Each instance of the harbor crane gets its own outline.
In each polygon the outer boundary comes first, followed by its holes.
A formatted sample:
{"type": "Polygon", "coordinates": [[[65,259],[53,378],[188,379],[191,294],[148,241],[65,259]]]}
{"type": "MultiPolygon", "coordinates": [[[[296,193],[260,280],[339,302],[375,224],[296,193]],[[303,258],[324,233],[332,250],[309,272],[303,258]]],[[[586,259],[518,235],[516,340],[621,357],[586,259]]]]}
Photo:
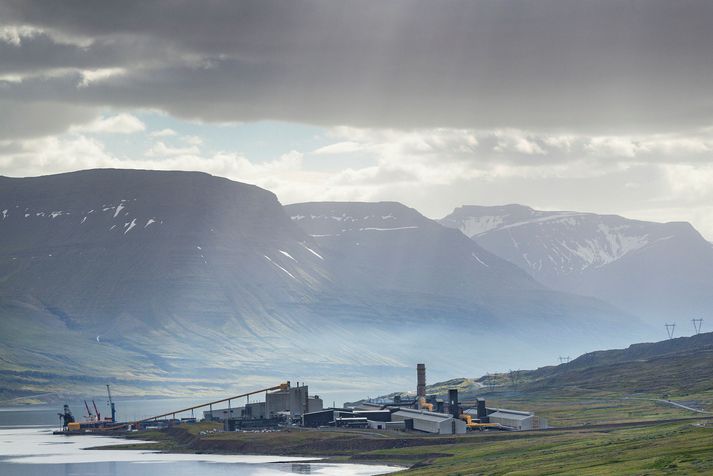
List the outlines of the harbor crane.
{"type": "Polygon", "coordinates": [[[110,384],[106,384],[108,397],[108,403],[110,407],[111,417],[111,422],[116,422],[116,414],[115,405],[112,399],[110,388],[110,384]]]}

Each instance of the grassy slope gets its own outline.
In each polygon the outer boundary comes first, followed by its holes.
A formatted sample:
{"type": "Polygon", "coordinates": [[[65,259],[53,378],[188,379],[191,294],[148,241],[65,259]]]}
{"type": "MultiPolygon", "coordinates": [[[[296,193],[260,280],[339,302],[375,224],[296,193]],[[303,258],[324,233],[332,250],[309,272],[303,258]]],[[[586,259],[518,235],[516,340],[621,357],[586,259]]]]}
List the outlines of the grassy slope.
{"type": "MultiPolygon", "coordinates": [[[[710,421],[693,421],[620,428],[587,428],[541,432],[509,433],[505,432],[479,433],[456,437],[444,437],[397,433],[340,430],[334,431],[289,431],[269,433],[226,433],[200,434],[216,424],[189,425],[172,431],[134,434],[133,438],[149,438],[157,442],[144,448],[175,452],[230,453],[317,456],[330,456],[333,462],[376,462],[413,466],[402,474],[425,475],[464,475],[469,474],[506,475],[546,475],[559,474],[594,475],[713,474],[713,428],[710,421]]],[[[138,449],[142,446],[126,445],[129,449],[138,449]]]]}
{"type": "MultiPolygon", "coordinates": [[[[671,474],[713,474],[713,428],[695,426],[691,424],[670,424],[641,428],[632,428],[603,431],[583,430],[578,432],[540,433],[535,437],[470,443],[450,446],[447,451],[451,456],[435,458],[426,466],[413,468],[405,473],[416,475],[453,475],[476,474],[499,475],[540,475],[571,474],[582,475],[671,474]]],[[[430,452],[437,449],[443,452],[443,447],[406,448],[398,451],[402,454],[430,452]]],[[[395,451],[379,452],[386,455],[395,451]]]]}

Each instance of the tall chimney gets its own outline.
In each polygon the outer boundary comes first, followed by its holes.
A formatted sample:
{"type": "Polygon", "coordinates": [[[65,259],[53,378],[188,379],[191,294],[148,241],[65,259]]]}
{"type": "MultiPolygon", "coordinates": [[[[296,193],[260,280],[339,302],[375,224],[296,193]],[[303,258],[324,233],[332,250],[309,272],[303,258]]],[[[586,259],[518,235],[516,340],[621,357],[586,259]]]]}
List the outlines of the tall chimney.
{"type": "Polygon", "coordinates": [[[425,364],[419,363],[417,366],[417,398],[426,396],[426,371],[425,364]]]}
{"type": "Polygon", "coordinates": [[[458,389],[449,389],[449,407],[451,415],[455,418],[459,418],[460,413],[460,408],[458,398],[458,389]]]}
{"type": "Polygon", "coordinates": [[[477,402],[477,418],[483,421],[483,419],[487,418],[487,416],[486,403],[484,399],[478,397],[477,402]]]}

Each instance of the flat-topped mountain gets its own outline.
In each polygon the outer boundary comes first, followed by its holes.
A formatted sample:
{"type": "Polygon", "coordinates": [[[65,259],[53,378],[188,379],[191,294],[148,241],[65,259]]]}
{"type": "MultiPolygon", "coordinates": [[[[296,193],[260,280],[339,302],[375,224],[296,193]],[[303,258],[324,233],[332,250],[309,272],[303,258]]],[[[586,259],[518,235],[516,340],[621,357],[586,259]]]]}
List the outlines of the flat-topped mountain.
{"type": "Polygon", "coordinates": [[[433,369],[499,368],[508,361],[494,351],[508,346],[536,361],[550,361],[553,344],[562,352],[574,353],[602,345],[627,343],[644,331],[636,319],[600,301],[551,290],[508,261],[495,256],[456,230],[449,229],[398,203],[296,204],[284,208],[270,191],[201,173],[124,170],[92,170],[37,178],[0,178],[0,382],[4,388],[46,389],[69,379],[82,382],[82,388],[112,379],[118,389],[152,384],[155,391],[168,392],[173,384],[184,393],[186,384],[200,393],[241,382],[245,385],[300,377],[325,384],[347,371],[356,380],[374,375],[409,378],[413,361],[428,359],[433,369]]]}

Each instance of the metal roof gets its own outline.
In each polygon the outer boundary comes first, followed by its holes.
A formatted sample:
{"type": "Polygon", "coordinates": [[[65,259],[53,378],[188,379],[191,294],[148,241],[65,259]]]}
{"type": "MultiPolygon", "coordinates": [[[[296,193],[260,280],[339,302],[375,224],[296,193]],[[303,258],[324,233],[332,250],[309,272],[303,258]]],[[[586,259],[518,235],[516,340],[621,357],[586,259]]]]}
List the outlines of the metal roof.
{"type": "Polygon", "coordinates": [[[534,416],[531,414],[513,413],[498,411],[488,415],[489,418],[500,418],[514,420],[525,420],[534,416]]]}
{"type": "Polygon", "coordinates": [[[440,422],[446,421],[452,419],[452,416],[443,414],[424,412],[412,412],[404,410],[399,410],[393,414],[393,415],[405,418],[417,419],[429,421],[440,422]]]}

